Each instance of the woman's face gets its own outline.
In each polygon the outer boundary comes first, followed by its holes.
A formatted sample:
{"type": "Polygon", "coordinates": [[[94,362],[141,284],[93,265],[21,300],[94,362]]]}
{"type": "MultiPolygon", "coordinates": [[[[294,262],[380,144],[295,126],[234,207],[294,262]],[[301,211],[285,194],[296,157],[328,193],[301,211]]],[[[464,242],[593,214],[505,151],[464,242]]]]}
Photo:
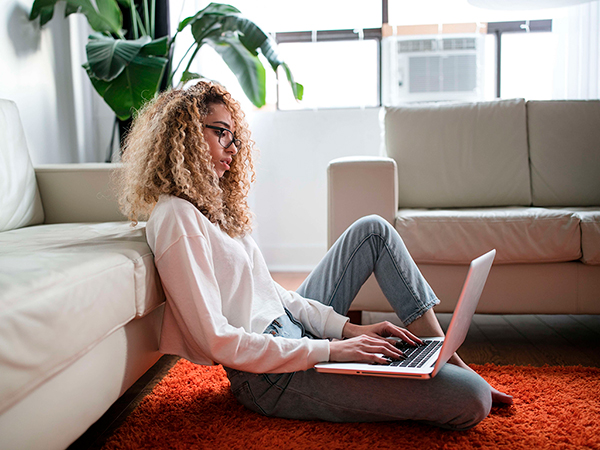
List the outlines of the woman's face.
{"type": "Polygon", "coordinates": [[[210,112],[206,117],[204,121],[204,138],[208,145],[210,154],[219,178],[223,176],[226,171],[230,169],[233,157],[238,151],[234,141],[226,149],[225,146],[234,139],[235,127],[231,115],[223,103],[210,104],[210,112]]]}

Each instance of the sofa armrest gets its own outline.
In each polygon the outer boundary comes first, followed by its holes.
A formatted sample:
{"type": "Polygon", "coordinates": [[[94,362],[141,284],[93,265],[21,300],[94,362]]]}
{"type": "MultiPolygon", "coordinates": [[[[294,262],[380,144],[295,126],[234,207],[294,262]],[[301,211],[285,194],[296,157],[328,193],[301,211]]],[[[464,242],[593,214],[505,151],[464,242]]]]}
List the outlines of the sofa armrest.
{"type": "Polygon", "coordinates": [[[54,164],[42,165],[35,167],[36,178],[45,214],[45,223],[98,222],[123,221],[128,219],[119,210],[114,187],[110,180],[114,171],[119,169],[122,165],[111,163],[84,163],[82,164],[54,164]]]}
{"type": "Polygon", "coordinates": [[[348,226],[361,217],[372,214],[377,214],[389,221],[393,226],[398,207],[398,190],[397,167],[393,159],[385,157],[355,157],[336,158],[330,162],[328,168],[328,246],[329,248],[348,226]]]}

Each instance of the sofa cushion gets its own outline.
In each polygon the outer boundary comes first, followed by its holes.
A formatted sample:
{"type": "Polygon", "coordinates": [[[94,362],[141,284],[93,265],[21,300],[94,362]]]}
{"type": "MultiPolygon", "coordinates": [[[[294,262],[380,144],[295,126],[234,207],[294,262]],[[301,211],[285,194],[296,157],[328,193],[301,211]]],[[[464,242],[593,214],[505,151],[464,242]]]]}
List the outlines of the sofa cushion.
{"type": "Polygon", "coordinates": [[[127,222],[118,223],[41,225],[0,233],[0,371],[2,375],[0,386],[0,412],[25,394],[72,362],[114,331],[138,316],[143,315],[162,303],[163,297],[154,267],[152,254],[146,243],[142,225],[133,230],[127,222]]]}
{"type": "Polygon", "coordinates": [[[386,108],[383,122],[387,155],[398,163],[399,207],[439,208],[502,206],[527,206],[531,204],[525,110],[524,99],[473,103],[420,104],[386,108]]]}
{"type": "Polygon", "coordinates": [[[488,208],[441,210],[403,209],[398,212],[395,226],[417,263],[468,264],[471,260],[493,248],[497,250],[495,262],[500,264],[558,262],[577,260],[581,257],[581,243],[578,217],[569,211],[522,207],[507,207],[503,208],[488,208]]]}
{"type": "Polygon", "coordinates": [[[579,218],[581,223],[582,243],[582,261],[587,264],[600,265],[600,206],[595,210],[591,211],[577,211],[576,214],[579,218]]]}
{"type": "Polygon", "coordinates": [[[527,101],[527,112],[531,165],[532,196],[533,206],[591,206],[600,204],[600,99],[586,101],[527,101]]]}
{"type": "Polygon", "coordinates": [[[600,265],[600,205],[593,207],[563,207],[559,209],[572,212],[580,221],[582,248],[582,256],[581,260],[586,264],[593,265],[600,265]]]}
{"type": "Polygon", "coordinates": [[[16,104],[12,101],[0,99],[0,232],[23,227],[30,225],[42,223],[44,219],[44,215],[36,180],[26,143],[24,134],[16,104]]]}

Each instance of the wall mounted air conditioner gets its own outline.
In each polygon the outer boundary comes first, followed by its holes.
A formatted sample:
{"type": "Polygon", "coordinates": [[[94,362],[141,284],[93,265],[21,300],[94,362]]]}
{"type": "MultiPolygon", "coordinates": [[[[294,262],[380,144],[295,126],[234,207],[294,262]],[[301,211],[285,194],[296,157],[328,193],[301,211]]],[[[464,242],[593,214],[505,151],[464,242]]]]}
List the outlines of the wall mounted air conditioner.
{"type": "Polygon", "coordinates": [[[414,36],[406,35],[385,37],[382,42],[382,96],[384,105],[395,105],[406,102],[457,100],[474,101],[483,99],[483,61],[485,38],[480,32],[471,34],[447,34],[414,36]]]}

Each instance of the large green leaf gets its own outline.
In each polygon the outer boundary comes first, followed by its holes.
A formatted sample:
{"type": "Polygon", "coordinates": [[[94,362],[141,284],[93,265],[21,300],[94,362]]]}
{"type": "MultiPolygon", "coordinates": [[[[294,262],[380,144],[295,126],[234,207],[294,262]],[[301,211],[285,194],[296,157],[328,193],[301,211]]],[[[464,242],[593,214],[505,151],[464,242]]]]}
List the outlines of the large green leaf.
{"type": "MultiPolygon", "coordinates": [[[[244,90],[255,105],[261,104],[261,99],[255,95],[266,88],[252,85],[249,83],[258,82],[263,78],[257,71],[255,60],[246,55],[236,44],[241,43],[248,53],[256,57],[259,51],[264,55],[275,72],[279,66],[283,67],[296,99],[302,99],[303,93],[303,86],[295,82],[289,68],[280,57],[277,52],[274,40],[252,21],[242,16],[239,10],[228,5],[212,3],[197,14],[182,21],[179,30],[191,25],[191,30],[195,40],[199,46],[209,42],[222,55],[226,55],[230,60],[226,62],[240,81],[245,79],[246,86],[242,85],[244,90]],[[237,48],[225,50],[227,45],[231,46],[235,45],[237,48]],[[238,74],[233,66],[237,67],[244,72],[238,74]],[[256,72],[249,74],[248,70],[256,72]]],[[[262,63],[258,60],[263,71],[262,63]]]]}
{"type": "Polygon", "coordinates": [[[145,45],[150,43],[151,39],[148,35],[136,40],[123,40],[101,35],[92,35],[86,46],[86,51],[89,67],[96,78],[106,81],[111,81],[121,74],[127,65],[131,63],[145,45]]]}
{"type": "Polygon", "coordinates": [[[182,31],[185,27],[198,21],[203,19],[206,15],[220,16],[222,17],[229,14],[241,13],[238,9],[230,5],[214,3],[210,3],[207,7],[197,13],[193,16],[187,18],[181,21],[178,27],[178,32],[182,31]]]}
{"type": "Polygon", "coordinates": [[[68,3],[67,4],[65,8],[65,17],[67,17],[72,14],[77,13],[79,12],[79,8],[68,3]]]}
{"type": "MultiPolygon", "coordinates": [[[[95,4],[90,0],[64,0],[67,4],[65,11],[65,16],[78,12],[83,13],[86,17],[90,25],[95,31],[113,33],[120,36],[122,33],[122,14],[117,4],[116,0],[95,0],[95,4]]],[[[52,18],[55,5],[60,0],[35,0],[32,6],[29,19],[34,20],[40,16],[40,24],[43,26],[52,18]]]]}
{"type": "Polygon", "coordinates": [[[66,0],[69,5],[85,15],[92,29],[99,32],[108,32],[120,35],[122,34],[122,14],[117,4],[116,0],[96,0],[97,10],[91,0],[66,0]]]}
{"type": "Polygon", "coordinates": [[[181,83],[184,84],[191,80],[204,78],[200,75],[200,74],[192,72],[186,71],[183,72],[181,79],[181,83]]]}
{"type": "Polygon", "coordinates": [[[49,7],[54,7],[58,0],[35,0],[32,5],[31,12],[30,10],[29,20],[33,20],[40,16],[42,9],[49,7]]]}
{"type": "Polygon", "coordinates": [[[134,111],[142,107],[144,103],[153,98],[158,92],[163,73],[168,61],[165,57],[137,55],[133,60],[122,72],[119,76],[111,81],[106,81],[96,78],[88,65],[84,65],[94,87],[115,113],[119,119],[125,120],[131,117],[134,111]]]}
{"type": "Polygon", "coordinates": [[[241,34],[240,40],[250,51],[255,53],[258,48],[275,72],[280,66],[284,69],[295,98],[301,100],[303,96],[303,86],[295,82],[293,76],[289,67],[278,54],[275,41],[251,21],[243,17],[229,16],[226,21],[224,27],[238,28],[241,34]]]}
{"type": "Polygon", "coordinates": [[[153,40],[147,44],[143,46],[141,50],[141,54],[147,55],[160,56],[166,56],[169,50],[169,39],[168,35],[163,37],[159,38],[153,40]]]}
{"type": "Polygon", "coordinates": [[[251,52],[256,53],[268,38],[267,34],[253,22],[239,14],[230,14],[223,18],[223,31],[226,32],[230,31],[239,34],[239,38],[243,45],[251,52]]]}
{"type": "Polygon", "coordinates": [[[304,88],[302,84],[295,82],[293,75],[287,63],[282,62],[280,65],[284,70],[286,74],[289,83],[292,88],[293,93],[295,99],[299,100],[303,100],[303,94],[304,88]]]}
{"type": "Polygon", "coordinates": [[[29,20],[33,21],[38,17],[40,17],[40,22],[41,26],[45,25],[53,16],[54,8],[58,0],[35,0],[30,13],[29,20]]]}
{"type": "Polygon", "coordinates": [[[259,108],[264,106],[266,98],[265,84],[266,76],[264,67],[257,56],[251,53],[239,40],[234,34],[229,33],[216,40],[209,40],[209,42],[222,58],[236,76],[247,97],[251,100],[254,105],[259,108]]]}
{"type": "Polygon", "coordinates": [[[110,24],[114,31],[112,32],[120,31],[123,25],[123,20],[122,13],[120,9],[116,0],[95,0],[98,10],[99,15],[102,17],[110,24]]]}

